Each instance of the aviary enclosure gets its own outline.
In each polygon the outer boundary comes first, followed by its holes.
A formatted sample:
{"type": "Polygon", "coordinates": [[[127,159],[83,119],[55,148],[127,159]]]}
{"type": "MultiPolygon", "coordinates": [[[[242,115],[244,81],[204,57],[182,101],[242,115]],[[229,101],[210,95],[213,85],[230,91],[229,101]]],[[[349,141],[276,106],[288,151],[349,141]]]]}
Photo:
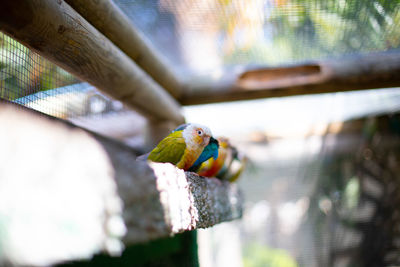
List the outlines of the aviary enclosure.
{"type": "Polygon", "coordinates": [[[350,1],[292,0],[219,1],[215,0],[113,0],[7,0],[0,3],[0,266],[272,266],[277,267],[312,266],[395,266],[400,264],[400,181],[400,0],[350,1]],[[170,164],[136,160],[138,156],[150,151],[175,128],[186,121],[207,125],[215,136],[225,136],[248,161],[237,182],[203,177],[170,164]]]}

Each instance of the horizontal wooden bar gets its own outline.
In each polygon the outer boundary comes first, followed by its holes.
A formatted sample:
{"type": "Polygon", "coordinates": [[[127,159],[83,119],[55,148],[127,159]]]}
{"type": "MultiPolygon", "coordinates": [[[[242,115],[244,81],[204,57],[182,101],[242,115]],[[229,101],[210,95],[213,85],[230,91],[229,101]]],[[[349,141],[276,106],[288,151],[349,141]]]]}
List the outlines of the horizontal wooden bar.
{"type": "Polygon", "coordinates": [[[294,66],[271,68],[261,68],[245,71],[239,75],[231,75],[223,78],[217,82],[203,83],[198,85],[192,84],[186,90],[180,101],[184,105],[190,105],[242,100],[299,95],[370,89],[375,89],[400,86],[400,51],[393,51],[349,56],[345,58],[324,61],[320,61],[294,66]]]}
{"type": "Polygon", "coordinates": [[[65,0],[69,4],[89,22],[139,65],[147,73],[173,96],[178,99],[182,92],[182,85],[165,61],[160,53],[144,37],[132,24],[129,19],[119,8],[113,1],[109,0],[87,1],[88,0],[65,0]]]}
{"type": "Polygon", "coordinates": [[[126,55],[109,40],[105,37],[66,3],[62,0],[7,0],[2,2],[2,7],[0,11],[0,30],[14,38],[39,54],[55,63],[71,73],[95,86],[112,97],[121,101],[133,108],[148,118],[154,120],[169,120],[178,124],[184,121],[179,104],[126,55]]]}
{"type": "Polygon", "coordinates": [[[221,222],[240,218],[242,211],[242,199],[236,185],[218,181],[214,178],[205,178],[176,168],[170,164],[136,161],[136,153],[132,149],[121,143],[84,130],[69,123],[20,106],[0,101],[0,232],[0,265],[10,263],[14,266],[48,266],[63,261],[89,258],[101,251],[112,254],[120,254],[124,246],[147,241],[194,229],[210,227],[221,222]]]}

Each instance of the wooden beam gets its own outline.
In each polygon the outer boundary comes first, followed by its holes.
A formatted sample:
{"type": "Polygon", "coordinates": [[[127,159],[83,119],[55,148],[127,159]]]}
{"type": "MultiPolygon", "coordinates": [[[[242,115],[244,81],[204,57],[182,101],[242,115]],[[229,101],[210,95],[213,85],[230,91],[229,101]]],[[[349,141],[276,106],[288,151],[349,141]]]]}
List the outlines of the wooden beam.
{"type": "Polygon", "coordinates": [[[174,99],[155,82],[125,54],[62,0],[7,0],[2,2],[2,7],[0,11],[0,30],[11,36],[39,54],[55,63],[83,80],[88,82],[112,97],[121,101],[152,120],[169,120],[178,125],[185,120],[181,114],[180,107],[174,99]]]}
{"type": "Polygon", "coordinates": [[[214,179],[200,177],[196,174],[182,171],[169,164],[136,161],[135,151],[121,143],[84,130],[64,121],[50,117],[14,104],[0,102],[0,200],[0,265],[10,263],[26,266],[49,266],[59,262],[80,259],[89,259],[96,253],[101,251],[112,254],[120,254],[124,246],[168,236],[193,229],[209,227],[221,222],[241,217],[242,209],[242,200],[236,184],[231,184],[214,179]]]}
{"type": "Polygon", "coordinates": [[[186,91],[180,101],[183,105],[203,104],[230,101],[299,95],[324,93],[381,88],[394,87],[400,86],[400,51],[394,52],[384,52],[367,54],[326,61],[317,61],[317,62],[294,66],[273,68],[262,68],[246,71],[238,75],[233,75],[224,78],[217,82],[201,84],[192,84],[186,91]]]}
{"type": "Polygon", "coordinates": [[[178,99],[182,92],[182,85],[172,70],[163,59],[163,56],[159,53],[156,50],[132,24],[129,19],[118,7],[113,1],[109,0],[88,1],[86,0],[65,0],[89,22],[139,65],[147,73],[173,96],[178,99]]]}

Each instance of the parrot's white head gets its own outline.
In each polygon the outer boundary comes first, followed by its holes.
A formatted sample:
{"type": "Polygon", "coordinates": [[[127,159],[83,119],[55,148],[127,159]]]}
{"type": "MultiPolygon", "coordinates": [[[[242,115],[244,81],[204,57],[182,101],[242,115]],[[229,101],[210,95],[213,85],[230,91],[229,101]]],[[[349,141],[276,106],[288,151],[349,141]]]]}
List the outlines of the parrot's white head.
{"type": "Polygon", "coordinates": [[[212,135],[211,130],[207,127],[202,125],[189,123],[191,124],[187,124],[186,128],[182,130],[182,135],[184,138],[187,146],[189,147],[196,148],[196,147],[203,148],[209,144],[210,138],[212,135]]]}

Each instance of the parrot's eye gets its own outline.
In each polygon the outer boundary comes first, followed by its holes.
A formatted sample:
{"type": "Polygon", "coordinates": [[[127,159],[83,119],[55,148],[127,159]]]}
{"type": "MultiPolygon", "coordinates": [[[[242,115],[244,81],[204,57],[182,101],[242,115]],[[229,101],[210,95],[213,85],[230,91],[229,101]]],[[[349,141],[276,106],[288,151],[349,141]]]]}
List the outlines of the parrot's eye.
{"type": "Polygon", "coordinates": [[[203,133],[201,130],[198,130],[197,133],[200,137],[203,133]]]}

